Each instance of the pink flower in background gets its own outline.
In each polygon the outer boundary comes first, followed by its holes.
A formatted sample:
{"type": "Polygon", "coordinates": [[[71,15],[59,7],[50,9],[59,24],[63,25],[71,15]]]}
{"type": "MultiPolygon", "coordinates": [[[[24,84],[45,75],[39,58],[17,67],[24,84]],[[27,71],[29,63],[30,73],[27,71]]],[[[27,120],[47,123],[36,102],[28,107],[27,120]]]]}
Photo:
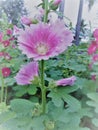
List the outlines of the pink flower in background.
{"type": "Polygon", "coordinates": [[[88,66],[89,70],[92,70],[93,62],[91,62],[88,66]]]}
{"type": "Polygon", "coordinates": [[[56,56],[65,51],[68,47],[72,45],[73,36],[71,31],[67,29],[66,28],[63,22],[59,20],[54,23],[50,24],[41,23],[41,22],[37,24],[33,25],[29,26],[31,27],[26,27],[25,30],[21,31],[20,30],[20,34],[18,38],[19,45],[19,49],[22,50],[23,54],[26,54],[28,58],[34,58],[34,60],[42,60],[42,59],[46,60],[52,57],[56,56]]]}
{"type": "Polygon", "coordinates": [[[61,79],[56,81],[56,85],[58,86],[62,86],[71,85],[69,86],[73,85],[76,80],[76,77],[75,76],[71,76],[73,77],[61,79]]]}
{"type": "Polygon", "coordinates": [[[4,53],[4,58],[7,60],[11,60],[12,58],[8,53],[4,53]]]}
{"type": "Polygon", "coordinates": [[[7,35],[12,35],[12,33],[13,33],[11,29],[7,29],[6,32],[7,35]]]}
{"type": "Polygon", "coordinates": [[[92,75],[91,78],[91,79],[95,81],[96,79],[96,75],[92,75]]]}
{"type": "Polygon", "coordinates": [[[8,40],[4,40],[6,41],[2,41],[2,42],[4,46],[4,47],[8,47],[10,45],[10,41],[8,40]]]}
{"type": "Polygon", "coordinates": [[[54,0],[53,4],[55,5],[59,5],[60,4],[62,0],[54,0]]]}
{"type": "Polygon", "coordinates": [[[13,35],[18,35],[21,29],[19,28],[15,25],[14,24],[13,31],[13,35]]]}
{"type": "Polygon", "coordinates": [[[93,34],[97,41],[98,41],[98,29],[95,29],[94,33],[93,31],[93,34]]]}
{"type": "Polygon", "coordinates": [[[93,57],[93,61],[98,61],[98,54],[95,54],[93,57]]]}
{"type": "Polygon", "coordinates": [[[15,78],[17,83],[17,84],[22,85],[31,84],[31,81],[34,80],[35,75],[36,76],[38,76],[38,63],[36,62],[32,62],[28,63],[28,64],[23,66],[17,74],[15,78]]]}
{"type": "Polygon", "coordinates": [[[3,57],[4,56],[4,52],[0,52],[0,57],[3,57]]]}
{"type": "Polygon", "coordinates": [[[3,33],[1,31],[0,33],[0,42],[2,42],[3,37],[3,33]]]}
{"type": "Polygon", "coordinates": [[[32,23],[31,19],[25,16],[24,16],[22,17],[21,18],[21,22],[26,25],[28,25],[32,24],[32,23]]]}
{"type": "Polygon", "coordinates": [[[88,50],[88,54],[91,55],[97,51],[98,49],[98,42],[94,41],[91,41],[93,42],[89,45],[88,50]]]}
{"type": "Polygon", "coordinates": [[[9,76],[11,72],[10,68],[6,67],[5,67],[3,68],[2,69],[2,73],[3,77],[8,77],[9,76]]]}

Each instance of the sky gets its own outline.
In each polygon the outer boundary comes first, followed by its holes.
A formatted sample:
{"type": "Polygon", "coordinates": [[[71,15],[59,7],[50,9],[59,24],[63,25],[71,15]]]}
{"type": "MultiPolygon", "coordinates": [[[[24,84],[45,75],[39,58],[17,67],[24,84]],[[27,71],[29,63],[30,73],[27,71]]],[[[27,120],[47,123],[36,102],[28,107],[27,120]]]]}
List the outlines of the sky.
{"type": "MultiPolygon", "coordinates": [[[[77,18],[79,6],[79,1],[81,0],[65,0],[65,6],[64,13],[66,17],[68,17],[72,22],[74,28],[76,25],[77,18]]],[[[88,7],[86,2],[84,2],[83,11],[82,17],[87,23],[88,25],[90,21],[91,23],[92,28],[98,28],[98,16],[96,14],[98,11],[98,2],[96,2],[96,5],[95,3],[90,11],[89,13],[88,11],[88,7]]],[[[36,14],[36,10],[35,6],[39,4],[41,1],[42,0],[23,0],[25,1],[25,5],[29,12],[30,17],[32,17],[36,14]]],[[[55,14],[54,16],[53,14],[55,20],[56,17],[55,14]]]]}

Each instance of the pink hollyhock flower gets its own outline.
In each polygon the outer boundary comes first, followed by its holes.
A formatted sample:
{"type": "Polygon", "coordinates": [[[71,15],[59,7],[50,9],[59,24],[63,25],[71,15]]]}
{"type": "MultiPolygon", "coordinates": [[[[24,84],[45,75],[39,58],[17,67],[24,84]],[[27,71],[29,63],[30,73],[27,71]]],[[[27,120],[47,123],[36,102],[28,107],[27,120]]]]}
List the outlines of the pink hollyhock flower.
{"type": "Polygon", "coordinates": [[[92,70],[93,62],[91,62],[88,66],[89,70],[92,70]]]}
{"type": "Polygon", "coordinates": [[[12,37],[8,39],[10,40],[8,41],[11,41],[16,40],[14,39],[16,38],[12,37]]]}
{"type": "Polygon", "coordinates": [[[76,77],[75,76],[71,76],[73,77],[61,79],[56,81],[56,85],[58,86],[62,86],[71,85],[69,86],[73,85],[76,80],[76,77]]]}
{"type": "Polygon", "coordinates": [[[98,47],[98,42],[94,41],[91,41],[93,42],[89,45],[88,50],[88,54],[91,55],[97,51],[98,47]]]}
{"type": "Polygon", "coordinates": [[[3,33],[1,31],[0,33],[0,42],[2,42],[3,37],[3,33]]]}
{"type": "Polygon", "coordinates": [[[0,52],[0,57],[3,57],[4,56],[4,52],[0,52]]]}
{"type": "Polygon", "coordinates": [[[15,25],[14,24],[13,31],[13,35],[18,35],[21,29],[19,28],[15,25]]]}
{"type": "Polygon", "coordinates": [[[3,77],[8,77],[9,76],[11,72],[10,68],[6,67],[5,67],[3,68],[2,69],[2,73],[3,77]]]}
{"type": "Polygon", "coordinates": [[[8,47],[10,45],[10,41],[8,40],[4,40],[6,41],[2,41],[2,42],[4,46],[4,47],[8,47]]]}
{"type": "Polygon", "coordinates": [[[54,0],[53,4],[56,6],[60,4],[62,0],[54,0]]]}
{"type": "Polygon", "coordinates": [[[32,23],[31,19],[25,16],[24,16],[22,17],[21,18],[21,22],[26,25],[28,25],[32,24],[32,23]]]}
{"type": "Polygon", "coordinates": [[[4,53],[4,58],[7,60],[11,60],[12,58],[8,53],[4,53]]]}
{"type": "Polygon", "coordinates": [[[94,33],[93,31],[93,34],[97,41],[98,41],[98,29],[95,29],[94,33]]]}
{"type": "Polygon", "coordinates": [[[7,35],[12,35],[12,33],[13,33],[11,29],[7,29],[6,32],[7,35]]]}
{"type": "Polygon", "coordinates": [[[23,53],[27,55],[28,58],[34,58],[34,60],[42,60],[42,59],[46,60],[50,58],[58,55],[63,52],[67,49],[67,47],[72,45],[73,36],[71,31],[67,29],[66,28],[63,22],[59,20],[54,23],[50,24],[44,23],[40,23],[33,25],[29,26],[31,27],[26,27],[25,30],[21,31],[19,36],[18,39],[19,44],[18,44],[20,49],[23,53]]]}
{"type": "Polygon", "coordinates": [[[96,79],[96,75],[92,75],[91,78],[91,79],[95,81],[96,79]]]}
{"type": "Polygon", "coordinates": [[[98,54],[95,54],[93,57],[93,61],[98,61],[98,54]]]}
{"type": "Polygon", "coordinates": [[[22,85],[32,84],[31,83],[31,81],[34,80],[35,75],[36,76],[38,76],[38,63],[36,62],[32,62],[28,63],[28,64],[23,66],[17,74],[15,78],[17,83],[17,84],[22,85]]]}

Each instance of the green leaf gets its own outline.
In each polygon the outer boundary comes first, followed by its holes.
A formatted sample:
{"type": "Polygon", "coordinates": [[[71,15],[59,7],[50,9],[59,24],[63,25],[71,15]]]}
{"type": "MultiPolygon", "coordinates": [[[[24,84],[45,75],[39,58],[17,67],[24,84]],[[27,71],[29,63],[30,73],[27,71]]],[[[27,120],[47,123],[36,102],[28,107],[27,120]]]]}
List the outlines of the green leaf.
{"type": "Polygon", "coordinates": [[[95,112],[98,113],[98,99],[97,101],[98,97],[98,93],[90,93],[86,95],[91,99],[91,101],[87,101],[87,104],[90,106],[95,108],[95,112]]]}
{"type": "Polygon", "coordinates": [[[0,124],[5,122],[15,117],[17,115],[13,112],[9,111],[5,112],[4,112],[0,114],[0,124]]]}
{"type": "Polygon", "coordinates": [[[18,114],[23,115],[25,115],[30,114],[30,116],[34,106],[35,105],[31,102],[27,100],[23,99],[15,99],[11,101],[11,109],[18,114]]]}
{"type": "Polygon", "coordinates": [[[28,86],[27,90],[28,94],[32,95],[36,94],[37,90],[37,86],[33,85],[29,85],[31,86],[28,86]]]}
{"type": "Polygon", "coordinates": [[[98,126],[98,118],[94,118],[93,120],[92,118],[92,122],[97,128],[98,126]]]}

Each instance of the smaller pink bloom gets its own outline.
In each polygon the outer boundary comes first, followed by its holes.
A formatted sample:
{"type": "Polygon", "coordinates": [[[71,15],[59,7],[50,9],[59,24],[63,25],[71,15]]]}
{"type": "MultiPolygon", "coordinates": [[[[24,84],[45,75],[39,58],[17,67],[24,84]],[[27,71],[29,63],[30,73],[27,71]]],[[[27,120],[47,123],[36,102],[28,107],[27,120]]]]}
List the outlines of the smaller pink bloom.
{"type": "Polygon", "coordinates": [[[25,16],[24,16],[22,17],[21,18],[21,22],[26,25],[28,25],[32,24],[32,23],[31,19],[25,16]]]}
{"type": "Polygon", "coordinates": [[[7,35],[12,35],[12,33],[13,33],[11,29],[7,29],[6,32],[7,35]]]}
{"type": "Polygon", "coordinates": [[[13,35],[16,35],[14,36],[18,35],[21,30],[20,28],[19,28],[15,25],[14,24],[13,31],[13,35]]]}
{"type": "Polygon", "coordinates": [[[10,68],[6,67],[5,67],[3,68],[2,69],[2,73],[3,77],[8,77],[9,76],[11,72],[10,68]]]}
{"type": "Polygon", "coordinates": [[[95,81],[96,79],[96,75],[92,75],[91,78],[91,79],[95,81]]]}
{"type": "Polygon", "coordinates": [[[88,54],[91,55],[97,51],[98,47],[98,42],[94,41],[91,41],[93,42],[89,45],[88,50],[88,54]]]}
{"type": "Polygon", "coordinates": [[[62,0],[54,0],[53,4],[56,6],[60,4],[62,0]]]}
{"type": "Polygon", "coordinates": [[[93,62],[91,62],[88,66],[89,70],[92,70],[93,62]]]}
{"type": "Polygon", "coordinates": [[[10,40],[8,41],[11,41],[16,40],[14,39],[16,38],[12,37],[8,39],[10,40]]]}
{"type": "Polygon", "coordinates": [[[4,46],[4,47],[8,47],[10,45],[10,41],[8,40],[4,40],[6,41],[2,41],[2,42],[4,46]]]}
{"type": "Polygon", "coordinates": [[[94,33],[93,31],[94,39],[95,37],[98,42],[98,29],[95,29],[94,33]]]}
{"type": "Polygon", "coordinates": [[[32,84],[31,83],[31,81],[34,80],[34,77],[38,76],[38,63],[36,62],[32,62],[28,63],[28,64],[23,66],[17,74],[15,78],[17,83],[17,84],[22,85],[32,84]]]}
{"type": "Polygon", "coordinates": [[[71,85],[69,86],[73,85],[76,80],[76,77],[75,76],[71,76],[73,77],[61,79],[56,81],[56,85],[59,86],[64,86],[71,85]]]}
{"type": "Polygon", "coordinates": [[[4,58],[7,60],[11,60],[12,58],[8,53],[4,53],[4,58]]]}
{"type": "Polygon", "coordinates": [[[0,52],[0,57],[3,57],[4,56],[4,52],[0,52]]]}
{"type": "Polygon", "coordinates": [[[3,33],[1,31],[0,33],[0,42],[2,42],[3,37],[3,33]]]}
{"type": "Polygon", "coordinates": [[[95,54],[93,57],[93,61],[98,61],[98,54],[95,54]]]}

